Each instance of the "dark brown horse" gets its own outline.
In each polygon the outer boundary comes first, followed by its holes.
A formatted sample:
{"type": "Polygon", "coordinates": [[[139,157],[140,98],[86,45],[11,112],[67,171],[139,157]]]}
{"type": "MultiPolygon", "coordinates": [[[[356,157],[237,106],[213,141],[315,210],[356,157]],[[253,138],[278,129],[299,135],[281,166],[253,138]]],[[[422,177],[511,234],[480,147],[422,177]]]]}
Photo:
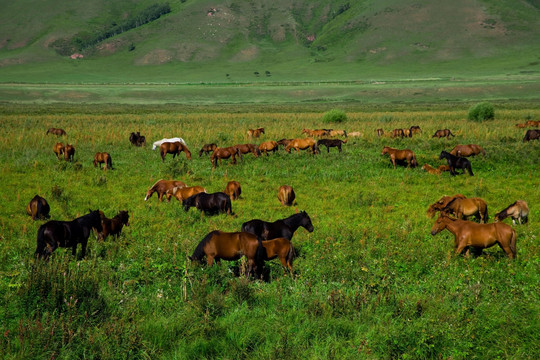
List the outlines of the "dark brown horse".
{"type": "Polygon", "coordinates": [[[278,198],[282,205],[285,206],[292,206],[295,199],[295,193],[292,187],[288,185],[282,185],[278,190],[278,198]]]}
{"type": "Polygon", "coordinates": [[[183,144],[180,142],[165,142],[160,145],[160,153],[163,163],[165,158],[166,154],[173,154],[173,160],[175,156],[180,154],[180,152],[184,152],[185,153],[188,160],[192,159],[191,158],[191,153],[187,147],[187,146],[183,144]]]}
{"type": "Polygon", "coordinates": [[[60,128],[49,128],[47,131],[46,135],[48,135],[50,133],[58,136],[62,136],[66,135],[66,131],[60,128]]]}
{"type": "Polygon", "coordinates": [[[241,144],[232,146],[238,150],[238,154],[242,160],[242,155],[246,154],[251,153],[256,157],[260,156],[260,152],[257,146],[253,144],[241,144]]]}
{"type": "Polygon", "coordinates": [[[396,162],[402,162],[407,161],[408,167],[416,167],[418,164],[414,152],[409,149],[405,149],[401,150],[392,148],[385,146],[382,151],[381,156],[388,154],[392,162],[394,169],[396,168],[396,162]]]}
{"type": "Polygon", "coordinates": [[[495,222],[499,222],[508,217],[511,217],[514,225],[516,224],[516,218],[520,224],[524,224],[528,222],[529,209],[528,205],[525,201],[521,200],[517,200],[517,201],[510,205],[500,212],[495,215],[495,222]]]}
{"type": "Polygon", "coordinates": [[[259,154],[263,153],[264,152],[268,157],[268,152],[270,152],[270,151],[274,153],[279,149],[279,144],[275,141],[268,141],[260,144],[258,148],[259,154]]]}
{"type": "Polygon", "coordinates": [[[256,138],[260,137],[260,135],[265,133],[265,129],[263,128],[258,128],[256,129],[249,129],[247,132],[248,137],[252,137],[256,138]]]}
{"type": "Polygon", "coordinates": [[[103,240],[111,235],[117,238],[120,234],[124,225],[129,227],[129,216],[128,211],[121,211],[115,216],[111,219],[107,218],[104,213],[100,211],[102,230],[101,232],[98,232],[98,239],[103,240]]]}
{"type": "Polygon", "coordinates": [[[240,197],[241,193],[241,186],[239,182],[235,181],[229,181],[227,184],[224,192],[230,197],[231,201],[236,200],[240,197]]]}
{"type": "Polygon", "coordinates": [[[75,152],[75,148],[73,145],[69,144],[67,144],[64,149],[64,157],[66,161],[73,161],[75,152]]]}
{"type": "Polygon", "coordinates": [[[453,148],[449,153],[455,156],[462,157],[476,156],[475,155],[481,154],[485,156],[485,152],[483,148],[481,146],[474,144],[470,144],[466,145],[458,145],[453,148]]]}
{"type": "Polygon", "coordinates": [[[144,200],[147,201],[151,197],[154,192],[158,192],[158,201],[162,201],[163,196],[169,191],[176,187],[181,188],[186,186],[185,182],[174,180],[166,180],[160,179],[151,187],[147,192],[144,200]]]}
{"type": "Polygon", "coordinates": [[[27,206],[26,209],[27,214],[31,216],[33,220],[43,219],[47,219],[51,216],[49,215],[50,207],[46,200],[42,197],[36,194],[27,206]]]}
{"type": "Polygon", "coordinates": [[[421,126],[411,126],[409,129],[411,136],[417,134],[421,134],[422,132],[421,128],[419,127],[421,126]]]}
{"type": "Polygon", "coordinates": [[[294,255],[294,249],[290,240],[285,238],[278,238],[270,240],[262,241],[262,245],[264,248],[265,252],[264,261],[275,259],[278,256],[285,272],[288,269],[291,274],[293,270],[292,267],[294,255]]]}
{"type": "Polygon", "coordinates": [[[450,174],[453,176],[457,175],[455,169],[462,169],[462,173],[465,174],[465,170],[467,170],[470,176],[474,176],[472,171],[472,167],[470,161],[466,158],[455,156],[445,151],[441,151],[439,158],[440,160],[445,159],[447,160],[447,163],[450,168],[450,174]]]}
{"type": "Polygon", "coordinates": [[[207,144],[203,145],[203,146],[199,152],[199,157],[201,157],[203,153],[208,154],[213,152],[217,147],[218,146],[214,143],[210,143],[212,144],[207,144]]]}
{"type": "Polygon", "coordinates": [[[319,147],[323,145],[327,147],[327,153],[329,153],[329,148],[332,147],[337,147],[339,152],[342,152],[342,144],[343,144],[347,143],[347,139],[343,140],[337,139],[321,139],[317,141],[317,147],[319,147]]]}
{"type": "Polygon", "coordinates": [[[299,150],[304,150],[309,149],[313,155],[317,154],[319,152],[316,141],[312,138],[296,138],[298,139],[293,139],[286,147],[285,149],[289,154],[293,148],[295,149],[297,154],[301,151],[299,150]]]}
{"type": "Polygon", "coordinates": [[[444,129],[442,130],[437,130],[433,136],[431,137],[434,138],[441,138],[446,137],[448,140],[450,136],[454,137],[454,136],[449,129],[444,129]]]}
{"type": "Polygon", "coordinates": [[[273,222],[269,222],[258,219],[253,219],[242,224],[241,230],[252,233],[264,240],[269,240],[282,237],[291,240],[296,230],[301,226],[305,228],[309,232],[313,232],[314,230],[310,217],[305,211],[291,215],[287,218],[278,220],[273,222]]]}
{"type": "Polygon", "coordinates": [[[228,159],[232,157],[232,164],[237,164],[236,157],[238,154],[238,149],[234,147],[228,147],[226,148],[219,148],[215,149],[210,158],[212,165],[213,168],[215,168],[217,164],[218,160],[220,165],[223,159],[228,159]]]}
{"type": "Polygon", "coordinates": [[[140,132],[135,132],[137,133],[131,132],[130,137],[129,139],[132,145],[140,147],[146,144],[146,140],[145,136],[141,135],[140,132]]]}
{"type": "Polygon", "coordinates": [[[56,154],[58,159],[61,160],[63,156],[65,148],[65,146],[63,143],[59,142],[60,143],[56,143],[53,148],[53,152],[56,154]]]}
{"type": "Polygon", "coordinates": [[[95,156],[93,162],[94,167],[97,167],[99,163],[100,170],[102,168],[102,164],[105,164],[104,170],[112,169],[112,159],[109,153],[105,152],[99,152],[95,154],[95,156]]]}
{"type": "Polygon", "coordinates": [[[284,148],[294,139],[288,139],[284,138],[277,141],[278,146],[279,145],[284,147],[284,148]]]}
{"type": "Polygon", "coordinates": [[[464,220],[452,219],[442,212],[432,228],[431,233],[433,236],[447,228],[455,237],[454,244],[455,254],[461,254],[467,248],[472,248],[477,255],[481,254],[482,250],[498,244],[507,255],[511,259],[515,258],[517,252],[516,247],[516,242],[517,236],[515,230],[507,224],[502,223],[480,224],[464,220]]]}
{"type": "Polygon", "coordinates": [[[527,142],[531,140],[538,140],[540,137],[540,130],[534,129],[530,129],[529,131],[528,129],[523,139],[523,142],[527,142]]]}
{"type": "Polygon", "coordinates": [[[231,201],[230,197],[226,194],[222,192],[210,193],[201,192],[183,200],[183,206],[185,211],[189,211],[190,207],[196,207],[199,211],[203,212],[208,215],[212,215],[222,213],[226,213],[233,216],[231,201]]]}

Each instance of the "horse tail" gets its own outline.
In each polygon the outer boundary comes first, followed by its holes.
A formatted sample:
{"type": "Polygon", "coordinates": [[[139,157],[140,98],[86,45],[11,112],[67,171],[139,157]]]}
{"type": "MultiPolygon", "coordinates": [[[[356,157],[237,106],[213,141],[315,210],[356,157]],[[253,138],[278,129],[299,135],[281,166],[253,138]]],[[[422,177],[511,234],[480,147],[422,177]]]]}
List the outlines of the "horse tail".
{"type": "Polygon", "coordinates": [[[263,246],[261,237],[256,235],[258,243],[256,254],[256,259],[257,264],[264,264],[264,261],[267,260],[267,255],[266,248],[263,246]]]}
{"type": "Polygon", "coordinates": [[[202,258],[206,255],[204,251],[204,249],[205,245],[209,242],[214,235],[218,233],[218,232],[219,231],[215,230],[205,236],[197,246],[194,251],[191,257],[190,258],[192,261],[195,260],[202,262],[202,258]]]}
{"type": "Polygon", "coordinates": [[[292,269],[292,263],[295,256],[295,253],[294,248],[291,241],[290,243],[289,241],[290,246],[289,251],[287,257],[287,265],[288,263],[291,267],[292,269]]]}
{"type": "Polygon", "coordinates": [[[227,196],[226,199],[225,211],[230,215],[233,215],[232,206],[231,200],[229,196],[227,196]]]}
{"type": "Polygon", "coordinates": [[[36,258],[37,257],[41,257],[45,255],[45,249],[46,245],[44,233],[45,229],[44,225],[41,225],[39,229],[38,228],[37,241],[37,245],[35,253],[36,258]]]}
{"type": "Polygon", "coordinates": [[[36,208],[36,212],[35,216],[37,219],[41,219],[42,217],[43,209],[43,205],[41,199],[38,199],[36,208]]]}
{"type": "Polygon", "coordinates": [[[512,236],[510,242],[510,248],[514,255],[514,258],[517,254],[517,250],[516,246],[517,240],[517,236],[516,232],[512,227],[512,236]]]}
{"type": "Polygon", "coordinates": [[[487,224],[489,219],[488,210],[487,204],[485,208],[484,219],[484,223],[487,224]]]}
{"type": "Polygon", "coordinates": [[[107,158],[107,167],[111,169],[112,169],[112,159],[110,155],[107,158]]]}

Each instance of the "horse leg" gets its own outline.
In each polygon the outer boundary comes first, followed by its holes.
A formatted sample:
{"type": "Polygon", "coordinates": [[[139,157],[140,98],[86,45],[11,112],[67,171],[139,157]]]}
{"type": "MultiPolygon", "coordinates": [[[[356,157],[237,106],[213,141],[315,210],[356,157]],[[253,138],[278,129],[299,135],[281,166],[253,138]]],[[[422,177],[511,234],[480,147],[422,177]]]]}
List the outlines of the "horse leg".
{"type": "Polygon", "coordinates": [[[395,157],[391,156],[391,159],[394,169],[396,168],[396,162],[395,157]]]}
{"type": "Polygon", "coordinates": [[[466,246],[465,247],[464,242],[459,242],[455,248],[455,254],[458,255],[462,253],[466,246]]]}
{"type": "Polygon", "coordinates": [[[82,250],[81,259],[85,257],[86,250],[87,244],[87,239],[81,242],[82,248],[82,250]]]}

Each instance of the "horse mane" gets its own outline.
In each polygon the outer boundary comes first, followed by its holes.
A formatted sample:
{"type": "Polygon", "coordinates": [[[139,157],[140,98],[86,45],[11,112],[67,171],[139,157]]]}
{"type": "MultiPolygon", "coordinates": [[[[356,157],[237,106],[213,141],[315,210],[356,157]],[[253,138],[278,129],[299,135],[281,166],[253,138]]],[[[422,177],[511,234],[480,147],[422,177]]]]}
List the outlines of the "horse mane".
{"type": "Polygon", "coordinates": [[[304,211],[300,211],[302,212],[296,213],[282,220],[288,226],[290,226],[290,223],[297,218],[302,217],[306,215],[306,212],[304,211]]]}
{"type": "Polygon", "coordinates": [[[508,213],[509,208],[510,208],[516,205],[517,203],[517,201],[515,201],[515,202],[508,206],[504,209],[495,215],[496,216],[500,218],[501,220],[509,216],[508,213]]]}
{"type": "Polygon", "coordinates": [[[164,179],[160,179],[154,183],[150,189],[151,190],[155,190],[155,188],[159,182],[163,180],[164,179]]]}
{"type": "Polygon", "coordinates": [[[192,261],[195,260],[202,262],[202,258],[206,255],[204,251],[204,247],[210,240],[213,236],[219,232],[218,230],[214,230],[205,236],[197,246],[194,251],[191,257],[190,258],[192,261]]]}

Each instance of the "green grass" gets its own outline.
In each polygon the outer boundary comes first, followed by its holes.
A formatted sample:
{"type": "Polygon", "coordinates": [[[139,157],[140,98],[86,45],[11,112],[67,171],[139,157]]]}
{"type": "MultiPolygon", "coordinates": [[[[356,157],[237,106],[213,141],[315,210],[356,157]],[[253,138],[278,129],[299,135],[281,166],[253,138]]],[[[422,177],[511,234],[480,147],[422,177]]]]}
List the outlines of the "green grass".
{"type": "Polygon", "coordinates": [[[363,131],[363,137],[349,140],[340,154],[334,149],[320,155],[278,153],[261,159],[248,155],[236,166],[225,164],[213,171],[208,157],[174,160],[168,155],[164,164],[152,148],[133,148],[128,141],[130,131],[140,131],[150,142],[163,137],[182,136],[194,154],[204,143],[233,144],[246,142],[245,131],[255,126],[267,129],[260,141],[299,136],[302,128],[323,128],[322,114],[329,109],[320,104],[310,105],[163,106],[87,105],[8,105],[2,106],[0,152],[2,183],[0,190],[0,355],[5,358],[260,358],[538,358],[537,344],[540,337],[538,285],[539,277],[538,226],[538,142],[522,143],[524,131],[513,124],[540,117],[537,103],[499,103],[494,122],[472,124],[466,120],[469,103],[384,107],[376,103],[363,110],[356,104],[342,107],[347,113],[347,120],[339,126],[349,131],[363,131]],[[186,257],[210,230],[238,231],[242,223],[253,218],[276,220],[290,215],[297,210],[307,210],[315,228],[313,234],[299,228],[292,241],[299,255],[294,264],[295,277],[285,276],[278,261],[269,262],[271,282],[266,283],[235,277],[236,264],[227,262],[211,268],[189,264],[186,257]],[[447,231],[433,237],[429,233],[434,220],[426,217],[427,207],[442,195],[457,193],[484,198],[488,205],[490,217],[517,199],[526,199],[531,209],[529,225],[516,226],[518,258],[510,262],[499,248],[490,248],[478,259],[452,255],[453,237],[447,231]],[[67,249],[58,249],[46,264],[33,260],[38,223],[25,214],[25,206],[37,192],[50,202],[52,219],[68,220],[98,207],[111,217],[124,208],[130,211],[130,224],[118,239],[98,243],[91,234],[87,258],[78,262],[67,249]],[[158,203],[155,196],[144,202],[144,193],[157,179],[174,177],[191,185],[202,185],[211,192],[223,190],[229,179],[242,183],[242,198],[232,203],[236,216],[201,217],[194,209],[186,213],[177,202],[158,203]],[[379,156],[383,145],[413,149],[420,164],[439,165],[438,153],[462,143],[476,143],[484,147],[488,155],[471,159],[475,176],[432,176],[418,169],[392,168],[388,158],[379,156]],[[410,139],[377,138],[374,129],[381,127],[387,130],[419,124],[424,134],[410,139]],[[76,144],[75,164],[57,161],[51,149],[58,140],[76,144]],[[277,188],[284,183],[293,186],[297,196],[297,207],[284,209],[277,199],[277,188]],[[92,159],[97,150],[111,153],[115,170],[106,172],[93,168],[92,159]],[[450,140],[435,140],[430,137],[439,128],[449,128],[457,136],[450,140]],[[44,135],[47,127],[63,127],[68,133],[66,140],[44,135]]]}

